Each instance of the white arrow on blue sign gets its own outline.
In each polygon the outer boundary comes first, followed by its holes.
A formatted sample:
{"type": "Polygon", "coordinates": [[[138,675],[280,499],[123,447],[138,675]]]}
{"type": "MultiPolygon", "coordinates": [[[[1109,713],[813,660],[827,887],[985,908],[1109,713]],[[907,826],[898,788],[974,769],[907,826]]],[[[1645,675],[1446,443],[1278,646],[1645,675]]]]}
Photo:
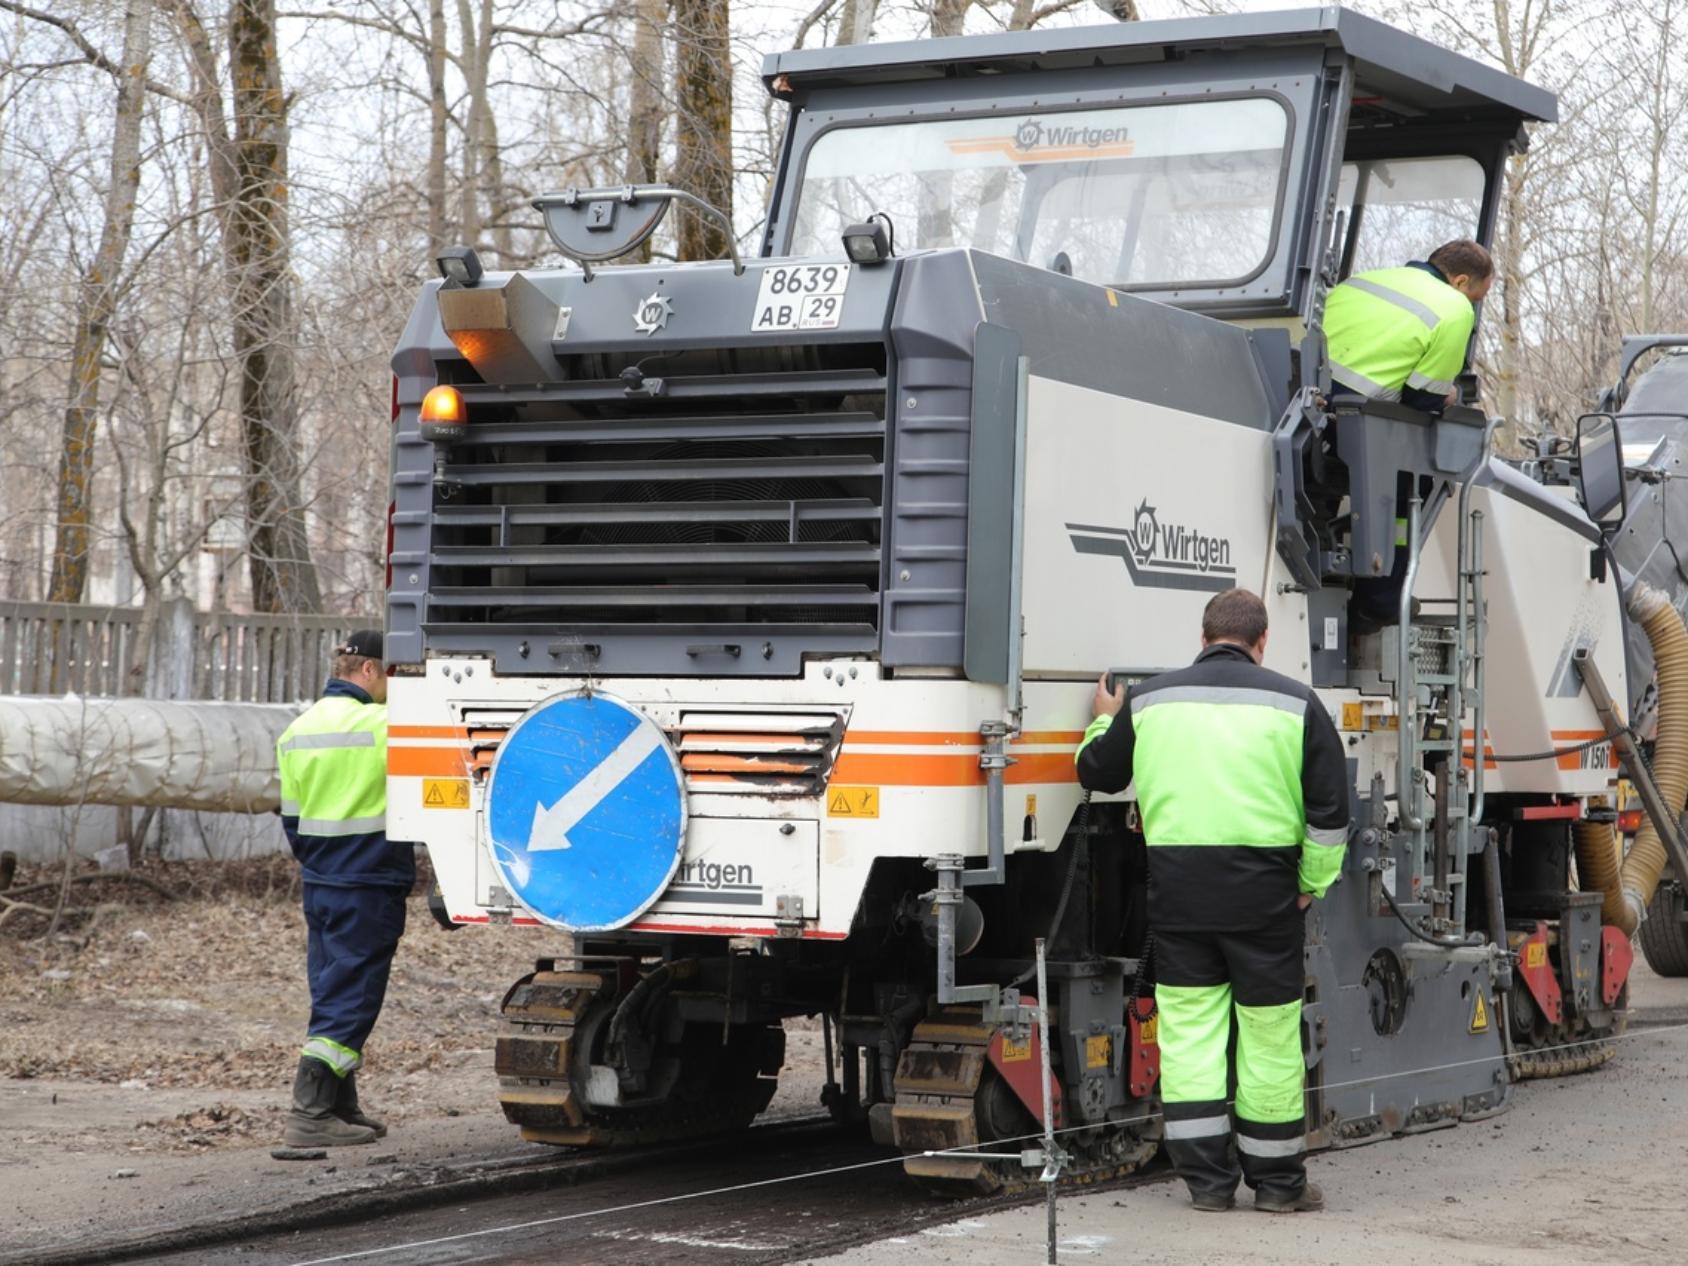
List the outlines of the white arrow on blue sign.
{"type": "Polygon", "coordinates": [[[542,921],[577,932],[610,930],[631,923],[662,895],[678,866],[686,833],[686,800],[683,778],[668,738],[654,721],[615,697],[596,692],[558,696],[537,706],[519,721],[499,747],[487,793],[487,839],[494,865],[516,900],[542,921]]]}

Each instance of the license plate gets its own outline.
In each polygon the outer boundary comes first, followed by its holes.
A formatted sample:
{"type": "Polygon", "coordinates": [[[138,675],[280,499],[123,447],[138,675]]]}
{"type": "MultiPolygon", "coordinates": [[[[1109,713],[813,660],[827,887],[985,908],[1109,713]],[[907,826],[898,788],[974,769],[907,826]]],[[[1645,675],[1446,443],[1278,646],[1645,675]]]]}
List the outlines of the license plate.
{"type": "Polygon", "coordinates": [[[844,299],[850,277],[851,266],[847,263],[773,265],[763,270],[751,327],[752,333],[836,328],[840,324],[844,299]]]}

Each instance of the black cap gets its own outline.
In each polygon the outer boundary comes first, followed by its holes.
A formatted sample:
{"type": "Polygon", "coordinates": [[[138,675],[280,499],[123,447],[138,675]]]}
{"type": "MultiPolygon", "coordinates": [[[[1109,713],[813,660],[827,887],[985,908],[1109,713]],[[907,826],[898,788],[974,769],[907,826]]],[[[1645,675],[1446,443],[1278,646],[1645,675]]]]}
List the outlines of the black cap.
{"type": "Polygon", "coordinates": [[[379,661],[383,659],[383,632],[379,629],[361,629],[350,634],[341,645],[336,648],[335,654],[359,656],[379,661]]]}

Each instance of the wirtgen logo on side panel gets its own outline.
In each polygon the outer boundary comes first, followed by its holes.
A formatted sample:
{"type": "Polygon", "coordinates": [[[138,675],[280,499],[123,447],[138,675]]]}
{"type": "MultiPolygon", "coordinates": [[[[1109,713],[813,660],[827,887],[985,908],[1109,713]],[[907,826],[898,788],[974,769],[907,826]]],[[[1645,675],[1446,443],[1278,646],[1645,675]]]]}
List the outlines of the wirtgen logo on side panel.
{"type": "Polygon", "coordinates": [[[1124,563],[1135,585],[1148,587],[1218,592],[1234,586],[1237,573],[1231,557],[1231,539],[1179,524],[1161,522],[1156,508],[1145,499],[1137,506],[1130,528],[1070,523],[1065,526],[1078,553],[1119,557],[1124,563]]]}
{"type": "Polygon", "coordinates": [[[760,905],[764,899],[764,889],[756,879],[754,867],[747,863],[723,863],[696,861],[682,862],[678,873],[662,898],[669,902],[696,902],[713,904],[760,905]]]}

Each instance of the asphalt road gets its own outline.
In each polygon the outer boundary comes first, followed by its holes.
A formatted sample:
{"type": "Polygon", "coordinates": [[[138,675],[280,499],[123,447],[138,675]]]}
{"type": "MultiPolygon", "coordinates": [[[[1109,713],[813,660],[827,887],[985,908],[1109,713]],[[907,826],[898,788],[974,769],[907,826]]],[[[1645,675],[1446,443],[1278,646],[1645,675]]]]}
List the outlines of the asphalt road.
{"type": "MultiPolygon", "coordinates": [[[[1063,1196],[1058,1204],[1060,1262],[1129,1262],[1131,1266],[1200,1266],[1241,1263],[1251,1266],[1353,1266],[1357,1263],[1436,1263],[1440,1266],[1561,1266],[1565,1263],[1681,1263],[1688,1237],[1688,1026],[1639,1030],[1621,1043],[1618,1058],[1595,1073],[1519,1085],[1511,1110],[1496,1119],[1313,1157],[1309,1169],[1326,1193],[1327,1209],[1321,1214],[1271,1218],[1244,1206],[1225,1214],[1195,1214],[1178,1184],[1159,1183],[1124,1192],[1063,1196]]],[[[828,1266],[885,1266],[964,1261],[970,1266],[1045,1262],[1044,1210],[1030,1207],[980,1216],[974,1214],[827,1257],[828,1266]]]]}
{"type": "MultiPolygon", "coordinates": [[[[387,1266],[482,1262],[628,1266],[659,1262],[667,1266],[714,1266],[719,1263],[789,1261],[887,1232],[910,1233],[953,1217],[955,1206],[935,1202],[911,1186],[902,1173],[900,1156],[830,1127],[732,1139],[714,1150],[660,1160],[564,1186],[360,1219],[350,1224],[277,1234],[133,1260],[177,1266],[205,1266],[232,1261],[267,1266],[289,1263],[349,1261],[387,1266]]],[[[999,1200],[969,1205],[982,1211],[1005,1207],[999,1200]]]]}

